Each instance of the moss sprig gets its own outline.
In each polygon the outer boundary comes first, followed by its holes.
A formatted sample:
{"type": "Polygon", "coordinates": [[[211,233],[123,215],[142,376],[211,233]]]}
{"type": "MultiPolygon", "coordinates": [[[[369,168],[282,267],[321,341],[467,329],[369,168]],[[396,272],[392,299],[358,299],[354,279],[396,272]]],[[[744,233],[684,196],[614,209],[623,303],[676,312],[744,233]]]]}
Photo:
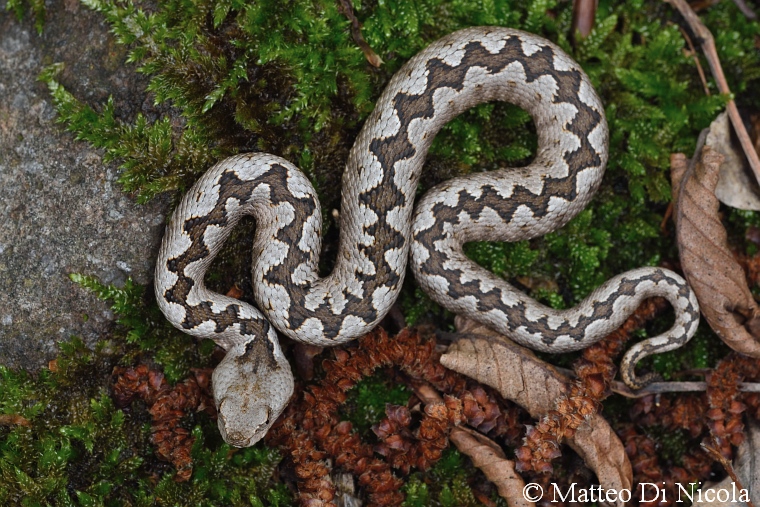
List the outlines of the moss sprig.
{"type": "Polygon", "coordinates": [[[44,0],[7,0],[6,5],[6,11],[12,11],[20,21],[23,19],[25,12],[29,12],[34,19],[35,28],[38,34],[41,35],[44,27],[46,12],[44,0]]]}

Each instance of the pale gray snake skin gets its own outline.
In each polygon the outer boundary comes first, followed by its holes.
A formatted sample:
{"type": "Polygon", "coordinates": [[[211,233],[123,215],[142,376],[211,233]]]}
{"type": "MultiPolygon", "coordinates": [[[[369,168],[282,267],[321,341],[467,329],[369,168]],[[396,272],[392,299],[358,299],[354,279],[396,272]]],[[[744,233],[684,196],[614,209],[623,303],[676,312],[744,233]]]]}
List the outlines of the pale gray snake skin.
{"type": "Polygon", "coordinates": [[[678,348],[690,339],[698,326],[699,312],[695,296],[681,276],[662,268],[640,268],[612,278],[572,310],[556,310],[543,306],[466,258],[461,246],[470,240],[515,241],[541,236],[564,225],[584,208],[600,184],[607,159],[608,130],[601,102],[581,68],[558,47],[538,36],[507,28],[479,27],[455,32],[430,45],[401,68],[388,85],[354,143],[343,175],[339,251],[333,274],[319,279],[317,267],[321,246],[321,210],[310,180],[288,161],[270,154],[252,153],[230,157],[211,168],[184,197],[167,228],[156,266],[155,291],[161,310],[176,327],[192,335],[212,339],[228,352],[212,375],[222,437],[235,446],[249,446],[262,438],[290,399],[294,381],[274,329],[298,341],[321,346],[339,345],[367,333],[383,318],[400,293],[410,253],[415,278],[430,297],[448,309],[485,324],[532,349],[558,353],[584,348],[618,328],[646,297],[665,296],[675,309],[675,323],[666,333],[640,342],[627,352],[621,368],[624,379],[637,388],[649,379],[636,377],[633,366],[645,356],[678,348]],[[449,120],[472,106],[495,99],[516,104],[531,114],[539,137],[536,159],[527,167],[480,173],[447,181],[426,193],[413,214],[414,198],[425,157],[435,135],[449,120]],[[259,310],[244,302],[211,292],[204,287],[203,275],[233,228],[243,215],[253,215],[257,222],[253,251],[253,288],[259,310]]]}

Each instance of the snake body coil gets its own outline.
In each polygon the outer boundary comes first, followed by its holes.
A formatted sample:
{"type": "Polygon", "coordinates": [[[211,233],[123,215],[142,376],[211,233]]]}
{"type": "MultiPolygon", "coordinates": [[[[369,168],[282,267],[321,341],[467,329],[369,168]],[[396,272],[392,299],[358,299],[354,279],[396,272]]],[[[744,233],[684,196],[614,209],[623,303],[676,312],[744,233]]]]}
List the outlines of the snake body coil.
{"type": "Polygon", "coordinates": [[[699,312],[695,296],[680,276],[661,268],[641,268],[612,278],[574,309],[559,311],[544,307],[463,256],[463,242],[481,240],[514,241],[540,236],[562,226],[584,208],[600,184],[607,159],[607,127],[601,102],[581,68],[555,45],[537,36],[508,28],[482,27],[458,31],[430,45],[401,68],[388,85],[353,146],[343,175],[339,251],[333,274],[319,279],[316,268],[321,247],[321,210],[315,192],[307,178],[289,162],[273,155],[254,153],[230,157],[211,168],[185,196],[169,224],[157,261],[155,290],[160,307],[172,324],[191,335],[213,339],[228,352],[213,374],[213,386],[222,434],[232,445],[247,446],[262,438],[289,400],[293,389],[293,378],[278,342],[275,329],[296,340],[325,347],[346,342],[370,331],[390,309],[401,289],[410,252],[415,277],[428,294],[443,306],[488,325],[531,348],[555,353],[581,349],[614,331],[647,296],[666,296],[675,309],[676,321],[668,332],[635,345],[625,356],[622,371],[629,385],[642,385],[633,370],[637,361],[648,354],[674,349],[689,340],[697,328],[699,312]],[[528,111],[534,119],[539,139],[536,159],[528,167],[475,174],[445,182],[426,193],[412,218],[414,198],[425,157],[435,134],[452,118],[476,104],[494,100],[509,101],[528,111]],[[246,303],[206,290],[203,275],[235,224],[247,213],[258,219],[253,251],[253,287],[259,310],[246,303]]]}

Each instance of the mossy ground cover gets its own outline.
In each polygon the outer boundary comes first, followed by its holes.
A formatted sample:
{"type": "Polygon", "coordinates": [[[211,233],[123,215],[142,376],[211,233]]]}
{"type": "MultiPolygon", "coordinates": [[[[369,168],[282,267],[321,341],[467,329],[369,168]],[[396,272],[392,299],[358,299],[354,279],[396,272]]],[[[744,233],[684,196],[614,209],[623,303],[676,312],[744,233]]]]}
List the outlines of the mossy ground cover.
{"type": "MultiPolygon", "coordinates": [[[[325,270],[329,270],[337,236],[330,211],[338,206],[341,171],[356,134],[388,80],[407,59],[434,40],[457,29],[475,25],[500,25],[524,29],[556,41],[584,67],[604,101],[611,134],[609,166],[601,189],[587,209],[565,227],[540,239],[512,244],[480,243],[467,245],[467,255],[553,307],[571,307],[602,282],[623,270],[677,260],[674,238],[659,227],[671,196],[668,173],[671,152],[693,152],[697,137],[726,103],[710,80],[707,97],[674,12],[658,1],[600,1],[594,31],[582,41],[571,43],[571,3],[548,0],[353,0],[367,44],[386,62],[378,69],[371,67],[350,35],[349,22],[333,0],[256,1],[228,0],[175,0],[153,3],[82,0],[84,5],[104,15],[117,41],[130,49],[126,64],[149,77],[148,89],[132,92],[153,99],[160,114],[124,117],[111,102],[86,105],[58,82],[58,63],[39,76],[48,86],[62,125],[120,166],[122,188],[143,203],[166,191],[178,197],[213,163],[239,151],[267,151],[290,159],[311,178],[325,209],[325,270]]],[[[174,382],[186,377],[191,367],[212,366],[213,343],[195,341],[169,327],[157,310],[148,290],[130,283],[118,289],[82,275],[73,280],[112,302],[120,327],[95,351],[86,351],[77,340],[62,345],[56,373],[45,370],[35,375],[0,368],[0,414],[22,415],[30,424],[0,427],[0,502],[4,505],[287,505],[291,497],[271,474],[279,458],[259,446],[251,450],[234,450],[221,443],[213,423],[202,416],[187,421],[196,437],[194,478],[184,484],[171,481],[171,470],[153,457],[145,408],[116,409],[108,397],[111,367],[150,359],[174,382]]],[[[468,111],[443,128],[430,151],[421,190],[456,175],[528,163],[537,143],[529,115],[509,104],[486,104],[468,111]]],[[[760,56],[755,47],[760,25],[747,20],[731,2],[721,2],[700,14],[713,33],[727,78],[740,106],[757,111],[760,56]]],[[[467,505],[475,501],[467,496],[466,475],[472,473],[453,451],[434,471],[413,477],[406,488],[408,505],[467,505]],[[432,477],[440,484],[429,490],[432,477]]],[[[211,287],[222,292],[238,282],[249,300],[247,237],[254,224],[250,220],[234,235],[240,242],[229,242],[209,277],[211,287]]],[[[651,365],[666,375],[685,368],[712,366],[723,351],[705,324],[687,348],[657,358],[651,365]]],[[[407,323],[433,322],[448,327],[454,320],[416,288],[410,276],[401,299],[407,323]]],[[[358,415],[370,416],[400,393],[374,380],[359,387],[354,401],[358,415]]],[[[760,224],[757,214],[725,210],[732,236],[741,248],[745,228],[760,224]]],[[[44,4],[38,1],[10,0],[6,6],[21,16],[29,10],[44,31],[44,4]]]]}

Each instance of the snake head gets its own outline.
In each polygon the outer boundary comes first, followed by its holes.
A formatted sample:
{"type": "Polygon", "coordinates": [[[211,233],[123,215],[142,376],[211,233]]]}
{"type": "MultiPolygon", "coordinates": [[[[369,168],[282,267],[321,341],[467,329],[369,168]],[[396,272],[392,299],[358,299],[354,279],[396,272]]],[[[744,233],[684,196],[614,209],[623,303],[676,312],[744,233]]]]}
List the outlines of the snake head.
{"type": "Polygon", "coordinates": [[[267,336],[255,338],[247,343],[233,346],[213,372],[212,381],[213,391],[218,413],[218,426],[224,440],[231,445],[238,447],[248,447],[261,440],[285,408],[293,392],[294,382],[290,367],[279,346],[273,330],[267,336]]]}

